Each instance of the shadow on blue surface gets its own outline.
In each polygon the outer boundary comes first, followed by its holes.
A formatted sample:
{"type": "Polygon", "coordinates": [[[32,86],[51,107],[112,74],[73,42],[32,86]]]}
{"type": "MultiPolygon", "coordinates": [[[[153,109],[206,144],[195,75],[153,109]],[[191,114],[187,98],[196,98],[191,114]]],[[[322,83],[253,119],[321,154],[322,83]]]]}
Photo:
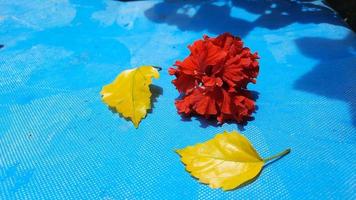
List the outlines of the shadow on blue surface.
{"type": "Polygon", "coordinates": [[[0,182],[9,180],[14,183],[13,184],[11,190],[13,192],[15,192],[28,183],[33,175],[34,171],[33,169],[29,170],[21,171],[19,169],[19,165],[21,165],[17,163],[12,166],[11,166],[6,169],[4,169],[4,175],[1,175],[0,173],[0,182]]]}
{"type": "MultiPolygon", "coordinates": [[[[196,1],[186,1],[182,2],[172,1],[167,1],[159,3],[144,12],[147,18],[157,23],[164,23],[177,26],[181,31],[202,31],[206,30],[219,35],[223,30],[244,37],[252,30],[259,27],[272,30],[282,28],[294,23],[300,23],[304,24],[311,23],[327,23],[342,26],[347,26],[336,15],[333,11],[324,6],[314,4],[312,0],[288,1],[277,0],[273,1],[259,1],[256,7],[257,1],[243,0],[224,3],[217,3],[213,1],[198,2],[196,1]],[[246,19],[231,17],[232,9],[241,9],[257,16],[250,16],[253,21],[246,19]]],[[[295,88],[330,98],[344,101],[350,104],[351,108],[352,123],[356,127],[356,102],[355,97],[356,91],[355,87],[356,83],[356,70],[352,63],[356,63],[356,59],[340,63],[336,66],[329,64],[331,59],[340,58],[348,59],[352,57],[352,50],[355,51],[355,45],[351,45],[355,38],[353,33],[350,36],[341,40],[336,40],[320,38],[305,38],[297,39],[296,44],[306,56],[320,60],[320,63],[310,72],[298,80],[295,84],[295,88]],[[323,51],[315,46],[323,47],[323,51]]],[[[198,118],[201,122],[203,127],[215,124],[198,118]]]]}
{"type": "MultiPolygon", "coordinates": [[[[98,22],[91,20],[92,14],[100,7],[104,8],[105,3],[99,2],[91,2],[87,6],[77,10],[71,26],[57,27],[49,28],[33,32],[29,38],[25,40],[18,41],[16,45],[12,49],[17,50],[30,49],[39,45],[45,49],[48,47],[59,47],[64,50],[71,56],[64,56],[63,60],[55,62],[56,67],[45,67],[36,69],[30,79],[27,80],[27,85],[35,87],[46,81],[46,87],[52,88],[78,90],[85,88],[90,88],[94,86],[101,86],[111,81],[116,71],[119,71],[119,67],[126,66],[129,61],[131,56],[129,51],[126,46],[115,38],[121,33],[122,29],[112,26],[104,26],[98,29],[98,22]],[[92,73],[96,73],[96,76],[90,76],[92,73]]],[[[5,100],[9,99],[15,103],[24,101],[25,103],[38,98],[41,93],[35,93],[36,97],[31,93],[32,97],[25,92],[18,92],[15,98],[11,93],[7,94],[5,100]]],[[[80,1],[72,1],[79,4],[80,6],[80,1]]],[[[60,57],[61,53],[57,52],[57,56],[60,57]]]]}
{"type": "Polygon", "coordinates": [[[0,4],[1,10],[6,16],[1,23],[0,36],[4,35],[0,42],[6,46],[0,50],[1,91],[0,104],[0,199],[191,199],[266,199],[296,199],[301,196],[310,196],[316,199],[338,198],[343,199],[352,198],[354,185],[353,167],[345,164],[353,160],[355,139],[349,135],[355,134],[344,102],[334,102],[333,98],[347,102],[352,106],[353,118],[355,124],[354,74],[354,62],[353,53],[355,38],[336,39],[348,33],[347,29],[328,24],[316,25],[312,23],[335,23],[332,15],[322,16],[328,9],[323,8],[315,14],[299,12],[300,16],[289,12],[294,19],[278,19],[276,9],[284,3],[302,9],[296,2],[271,4],[267,3],[254,3],[266,8],[242,7],[249,1],[239,1],[229,4],[217,4],[210,1],[196,5],[204,8],[192,14],[189,7],[185,14],[182,8],[173,3],[173,16],[161,9],[156,12],[168,14],[159,24],[150,21],[143,13],[149,6],[155,8],[168,2],[149,2],[135,3],[129,6],[119,2],[71,0],[55,1],[33,1],[19,0],[0,4]],[[210,126],[203,130],[193,116],[192,123],[182,123],[173,104],[176,92],[170,82],[171,78],[166,73],[156,82],[164,88],[165,95],[159,97],[152,115],[148,115],[139,129],[111,114],[100,100],[99,88],[112,81],[122,69],[153,55],[150,50],[163,53],[149,60],[165,65],[186,52],[185,44],[198,37],[210,27],[216,26],[222,28],[210,28],[218,33],[226,30],[214,17],[228,15],[227,22],[235,22],[227,28],[239,34],[240,29],[238,21],[242,21],[241,32],[252,36],[248,39],[265,57],[263,69],[269,72],[269,68],[277,73],[265,73],[254,88],[262,93],[257,102],[260,106],[255,121],[249,123],[244,134],[264,153],[274,152],[280,146],[291,146],[296,152],[275,164],[267,166],[255,183],[235,192],[224,192],[206,187],[191,179],[171,150],[211,138],[217,131],[234,129],[237,125],[218,127],[210,126]],[[73,8],[73,18],[65,23],[57,23],[69,13],[55,14],[69,6],[73,8]],[[278,21],[266,22],[267,15],[260,11],[270,10],[267,5],[273,6],[272,13],[278,21]],[[199,32],[189,31],[185,33],[174,24],[179,23],[193,29],[196,21],[199,32]],[[284,46],[289,51],[282,61],[276,55],[284,46]],[[323,105],[336,107],[325,109],[326,114],[334,114],[338,119],[328,121],[329,116],[323,114],[323,105]],[[314,119],[313,105],[305,101],[321,101],[314,119]],[[33,29],[24,25],[29,17],[38,28],[33,29]],[[54,25],[41,27],[41,21],[55,21],[54,25]],[[186,22],[169,21],[180,14],[186,22]],[[299,99],[304,100],[296,107],[290,106],[290,100],[297,104],[299,99]],[[136,21],[132,26],[125,27],[125,21],[136,21]],[[196,13],[209,19],[195,18],[196,13]],[[316,183],[311,187],[306,187],[311,180],[316,183]],[[206,8],[216,9],[205,14],[206,8]],[[125,36],[129,36],[133,41],[125,41],[125,36]],[[227,13],[213,13],[220,9],[227,13]],[[164,20],[173,24],[169,28],[164,20]],[[272,88],[269,83],[279,83],[272,88]],[[293,76],[280,77],[286,73],[293,76]],[[285,67],[284,61],[292,66],[285,67]],[[127,20],[120,19],[131,15],[127,20]],[[178,48],[170,51],[171,46],[178,48]]]}
{"type": "Polygon", "coordinates": [[[162,95],[163,95],[163,88],[159,86],[155,85],[150,85],[150,90],[152,94],[151,97],[151,108],[148,112],[148,113],[152,113],[152,111],[155,106],[154,105],[156,101],[157,103],[157,98],[162,95]]]}
{"type": "Polygon", "coordinates": [[[244,37],[252,30],[259,27],[270,29],[278,29],[294,23],[328,23],[336,25],[345,26],[337,17],[335,13],[326,7],[319,5],[313,4],[308,1],[287,1],[283,0],[267,1],[258,1],[241,0],[215,3],[217,2],[209,1],[202,2],[196,1],[186,1],[182,2],[174,1],[167,1],[159,3],[144,12],[147,18],[157,23],[164,23],[175,26],[184,31],[202,31],[206,30],[213,33],[218,34],[225,32],[229,32],[244,37]],[[240,9],[249,12],[245,15],[250,15],[247,19],[235,18],[231,14],[232,9],[240,9]],[[333,14],[333,18],[325,17],[333,14]]]}
{"type": "Polygon", "coordinates": [[[296,43],[302,53],[308,57],[309,57],[319,60],[319,63],[309,72],[296,81],[295,86],[296,89],[301,90],[334,99],[335,99],[347,102],[351,107],[352,124],[356,127],[356,57],[355,53],[356,53],[355,35],[351,33],[343,39],[338,40],[314,37],[308,37],[297,39],[296,43]]]}

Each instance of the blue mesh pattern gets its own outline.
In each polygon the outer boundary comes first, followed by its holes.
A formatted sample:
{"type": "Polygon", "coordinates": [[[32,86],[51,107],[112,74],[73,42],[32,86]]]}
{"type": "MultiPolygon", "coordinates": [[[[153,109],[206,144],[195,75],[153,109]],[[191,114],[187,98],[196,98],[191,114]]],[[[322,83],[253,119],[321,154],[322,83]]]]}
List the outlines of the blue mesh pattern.
{"type": "Polygon", "coordinates": [[[118,1],[58,0],[54,1],[30,0],[0,0],[0,199],[299,199],[356,199],[356,148],[356,37],[336,14],[318,1],[288,1],[284,0],[256,1],[142,1],[122,2],[118,1]],[[231,123],[220,126],[200,118],[183,119],[176,112],[174,101],[179,95],[171,83],[172,77],[166,72],[175,61],[189,55],[187,45],[206,34],[214,36],[227,31],[242,37],[245,44],[260,55],[260,74],[255,85],[249,85],[249,89],[256,93],[258,109],[253,115],[254,119],[242,126],[231,123]],[[248,137],[263,157],[291,148],[291,154],[265,167],[258,179],[251,184],[230,192],[224,192],[199,183],[186,172],[174,149],[211,139],[217,133],[236,129],[248,137]],[[154,65],[163,67],[160,79],[153,81],[154,107],[137,129],[128,121],[111,112],[101,101],[100,92],[102,86],[109,83],[123,70],[141,65],[154,65]]]}

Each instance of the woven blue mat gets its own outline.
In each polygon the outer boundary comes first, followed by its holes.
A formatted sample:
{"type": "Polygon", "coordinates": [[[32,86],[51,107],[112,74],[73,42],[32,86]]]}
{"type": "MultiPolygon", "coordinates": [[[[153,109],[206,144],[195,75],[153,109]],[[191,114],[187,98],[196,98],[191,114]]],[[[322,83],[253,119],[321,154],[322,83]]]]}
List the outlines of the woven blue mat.
{"type": "Polygon", "coordinates": [[[0,199],[258,199],[295,199],[299,198],[316,199],[356,199],[356,137],[356,37],[331,10],[317,1],[222,1],[218,2],[208,1],[137,1],[133,2],[69,0],[0,0],[0,86],[0,199]],[[179,94],[170,82],[174,78],[168,75],[167,70],[177,59],[182,59],[189,54],[187,45],[207,34],[213,37],[224,32],[229,32],[241,36],[245,44],[260,55],[260,74],[255,85],[248,86],[257,94],[258,109],[254,114],[254,119],[244,125],[228,124],[218,126],[213,122],[194,117],[189,120],[181,118],[176,112],[174,101],[179,94]],[[253,183],[234,191],[224,192],[199,183],[187,173],[173,149],[180,148],[210,139],[223,130],[238,130],[249,138],[263,157],[279,152],[290,146],[292,153],[264,168],[259,178],[253,183]],[[154,81],[154,109],[142,122],[138,130],[128,121],[111,112],[101,101],[100,92],[102,86],[112,81],[122,70],[146,64],[162,66],[161,78],[154,81]]]}

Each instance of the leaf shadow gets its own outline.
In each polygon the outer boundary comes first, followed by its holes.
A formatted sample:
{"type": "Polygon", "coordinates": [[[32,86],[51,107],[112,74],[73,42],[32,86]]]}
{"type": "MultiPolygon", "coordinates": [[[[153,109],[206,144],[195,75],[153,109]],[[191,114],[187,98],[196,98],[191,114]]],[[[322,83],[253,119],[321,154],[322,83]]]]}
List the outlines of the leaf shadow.
{"type": "MultiPolygon", "coordinates": [[[[256,118],[252,116],[245,118],[245,120],[241,122],[237,122],[234,120],[228,120],[224,121],[224,123],[220,123],[214,118],[213,117],[207,118],[203,116],[197,115],[199,114],[194,114],[188,115],[180,114],[181,118],[181,121],[185,122],[186,121],[192,121],[192,118],[200,122],[200,127],[205,128],[209,127],[210,126],[216,127],[220,127],[224,124],[226,123],[226,124],[230,125],[234,124],[236,125],[238,130],[240,131],[244,131],[245,129],[245,127],[248,123],[249,122],[254,120],[256,118]]],[[[259,97],[259,92],[255,91],[250,91],[252,99],[256,102],[259,97]]],[[[255,105],[255,111],[252,113],[256,113],[259,108],[258,105],[255,105]]],[[[181,93],[177,99],[176,97],[176,100],[181,99],[183,96],[181,93]]]]}
{"type": "MultiPolygon", "coordinates": [[[[156,102],[157,102],[158,97],[162,95],[163,94],[163,90],[162,87],[155,85],[151,85],[149,86],[151,93],[150,101],[151,103],[151,108],[147,110],[147,114],[150,114],[153,112],[154,104],[156,102]]],[[[130,118],[126,117],[125,117],[120,113],[117,111],[115,107],[108,106],[108,108],[112,113],[117,114],[122,118],[123,118],[127,121],[131,121],[130,118]]],[[[146,118],[147,115],[146,116],[142,119],[146,118]]]]}
{"type": "Polygon", "coordinates": [[[148,111],[148,113],[152,113],[153,112],[153,108],[155,108],[154,102],[155,103],[156,103],[159,96],[163,95],[163,88],[159,86],[155,85],[150,85],[150,89],[151,93],[152,94],[150,98],[151,98],[151,107],[148,111]]]}
{"type": "MultiPolygon", "coordinates": [[[[227,192],[231,191],[231,192],[242,188],[245,187],[250,184],[256,181],[259,177],[262,172],[263,168],[255,177],[251,179],[240,185],[235,188],[228,190],[224,190],[227,192]]],[[[200,183],[206,185],[210,187],[209,184],[201,182],[199,179],[191,175],[190,175],[192,178],[196,180],[200,183]]],[[[186,171],[190,174],[190,173],[187,169],[186,171]]]]}
{"type": "Polygon", "coordinates": [[[2,44],[0,44],[0,49],[4,48],[4,45],[2,44]]]}

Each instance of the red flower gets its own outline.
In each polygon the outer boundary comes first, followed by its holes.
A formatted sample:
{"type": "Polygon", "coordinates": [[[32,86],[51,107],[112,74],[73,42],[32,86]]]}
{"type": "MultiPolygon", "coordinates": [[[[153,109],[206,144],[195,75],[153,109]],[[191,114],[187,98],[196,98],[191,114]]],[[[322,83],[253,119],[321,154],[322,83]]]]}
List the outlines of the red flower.
{"type": "Polygon", "coordinates": [[[178,112],[186,115],[197,114],[207,117],[216,117],[219,122],[226,120],[234,119],[238,122],[243,122],[246,118],[250,117],[255,108],[255,104],[251,94],[246,88],[248,83],[255,83],[259,70],[258,57],[257,53],[252,54],[249,48],[243,46],[241,39],[228,33],[225,33],[215,38],[210,38],[206,36],[201,40],[197,40],[189,47],[191,54],[182,61],[176,61],[175,66],[178,68],[169,68],[169,75],[174,75],[177,77],[172,82],[183,96],[181,99],[175,102],[178,112]]]}

